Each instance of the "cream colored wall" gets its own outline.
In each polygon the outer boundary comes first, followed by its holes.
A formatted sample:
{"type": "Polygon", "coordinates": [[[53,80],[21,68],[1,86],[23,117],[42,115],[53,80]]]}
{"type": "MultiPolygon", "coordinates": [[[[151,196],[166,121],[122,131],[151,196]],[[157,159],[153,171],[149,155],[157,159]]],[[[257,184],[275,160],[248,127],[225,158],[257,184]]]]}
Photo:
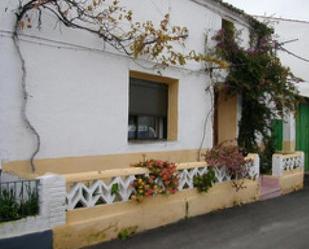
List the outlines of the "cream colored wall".
{"type": "Polygon", "coordinates": [[[67,224],[53,229],[54,239],[54,249],[75,249],[98,243],[116,238],[119,232],[126,228],[136,227],[138,233],[139,232],[179,221],[186,218],[208,213],[212,211],[230,207],[244,203],[249,203],[258,200],[259,196],[259,185],[257,181],[245,180],[246,189],[236,192],[230,182],[219,183],[212,187],[208,193],[198,193],[196,189],[179,192],[173,195],[150,198],[145,199],[141,204],[134,201],[109,205],[104,205],[93,208],[87,208],[77,209],[67,212],[67,224]]]}
{"type": "Polygon", "coordinates": [[[304,186],[304,170],[299,168],[294,170],[285,172],[284,173],[279,179],[280,187],[282,194],[286,194],[302,189],[304,186]]]}
{"type": "Polygon", "coordinates": [[[237,137],[238,123],[238,107],[239,109],[238,101],[238,97],[236,96],[231,97],[226,95],[223,91],[219,91],[218,95],[217,116],[218,122],[217,120],[218,128],[217,126],[218,132],[218,143],[222,143],[222,142],[230,140],[235,140],[235,142],[237,137]]]}
{"type": "Polygon", "coordinates": [[[175,151],[147,152],[120,154],[103,155],[93,156],[73,157],[35,160],[37,171],[32,175],[28,161],[17,161],[5,163],[3,166],[4,171],[13,172],[16,174],[27,178],[44,174],[50,172],[60,174],[65,174],[90,171],[96,171],[119,168],[126,168],[133,164],[135,164],[146,159],[152,159],[165,160],[178,163],[183,162],[191,162],[198,161],[199,157],[199,150],[179,150],[175,151]]]}

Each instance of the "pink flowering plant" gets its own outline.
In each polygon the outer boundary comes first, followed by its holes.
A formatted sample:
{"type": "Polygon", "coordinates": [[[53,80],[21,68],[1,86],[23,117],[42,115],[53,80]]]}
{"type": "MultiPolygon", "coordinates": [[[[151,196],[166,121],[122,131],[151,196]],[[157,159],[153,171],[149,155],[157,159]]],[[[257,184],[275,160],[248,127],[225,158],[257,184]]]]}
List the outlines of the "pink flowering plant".
{"type": "Polygon", "coordinates": [[[149,169],[149,175],[137,176],[135,182],[134,180],[133,186],[135,190],[130,199],[136,200],[140,202],[146,197],[155,196],[161,194],[173,194],[177,192],[178,188],[179,177],[177,173],[176,164],[170,162],[158,160],[146,160],[148,161],[138,163],[135,167],[143,167],[149,169]]]}
{"type": "Polygon", "coordinates": [[[210,168],[220,168],[225,167],[231,177],[233,187],[238,191],[241,189],[245,188],[244,183],[244,179],[248,173],[248,168],[247,166],[250,160],[245,158],[246,154],[241,148],[235,145],[231,144],[222,143],[218,145],[207,151],[205,155],[205,159],[210,168]]]}

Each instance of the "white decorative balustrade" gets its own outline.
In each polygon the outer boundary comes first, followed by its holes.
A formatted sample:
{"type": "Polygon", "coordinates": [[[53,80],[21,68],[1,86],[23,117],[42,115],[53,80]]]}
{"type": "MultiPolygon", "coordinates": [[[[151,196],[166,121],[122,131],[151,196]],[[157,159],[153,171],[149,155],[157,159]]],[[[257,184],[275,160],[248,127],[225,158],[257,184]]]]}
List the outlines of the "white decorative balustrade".
{"type": "MultiPolygon", "coordinates": [[[[181,191],[185,189],[194,189],[193,182],[195,176],[200,176],[204,174],[208,173],[208,167],[206,163],[202,163],[198,162],[200,163],[194,163],[182,164],[178,165],[179,177],[179,183],[178,190],[181,191]]],[[[214,168],[216,178],[216,182],[221,182],[230,180],[231,178],[228,173],[227,169],[225,167],[222,167],[218,168],[214,168]]]]}
{"type": "Polygon", "coordinates": [[[128,201],[130,197],[134,190],[132,186],[137,175],[143,175],[148,173],[147,169],[139,168],[130,168],[128,169],[107,170],[99,172],[89,172],[67,175],[66,174],[66,178],[68,185],[72,185],[71,189],[67,193],[66,197],[67,203],[67,209],[70,210],[74,209],[78,207],[93,207],[99,204],[111,204],[115,202],[123,202],[128,201]]]}
{"type": "Polygon", "coordinates": [[[284,172],[293,170],[298,168],[303,169],[304,167],[304,153],[302,152],[294,152],[296,153],[286,154],[274,154],[272,158],[272,175],[277,176],[282,176],[284,172]]]}
{"type": "Polygon", "coordinates": [[[260,160],[258,155],[256,154],[249,154],[247,157],[248,162],[246,165],[247,169],[246,176],[243,177],[248,178],[250,179],[253,180],[259,179],[258,178],[260,174],[260,160]],[[250,159],[249,161],[248,159],[250,159]]]}
{"type": "MultiPolygon", "coordinates": [[[[75,174],[65,175],[67,183],[67,192],[66,196],[67,210],[72,210],[81,207],[93,207],[99,204],[110,204],[118,202],[124,202],[128,201],[135,190],[132,186],[137,176],[150,174],[148,170],[144,168],[133,168],[111,170],[107,170],[99,172],[87,172],[75,174]]],[[[206,162],[193,162],[189,163],[185,163],[177,164],[179,183],[178,190],[182,191],[186,189],[194,189],[193,182],[195,176],[202,175],[208,172],[208,167],[206,162]]],[[[259,159],[257,155],[249,155],[247,159],[251,159],[247,165],[248,169],[248,174],[244,177],[254,180],[259,176],[259,159]]],[[[216,182],[222,182],[231,180],[228,170],[224,167],[215,168],[216,182]]]]}

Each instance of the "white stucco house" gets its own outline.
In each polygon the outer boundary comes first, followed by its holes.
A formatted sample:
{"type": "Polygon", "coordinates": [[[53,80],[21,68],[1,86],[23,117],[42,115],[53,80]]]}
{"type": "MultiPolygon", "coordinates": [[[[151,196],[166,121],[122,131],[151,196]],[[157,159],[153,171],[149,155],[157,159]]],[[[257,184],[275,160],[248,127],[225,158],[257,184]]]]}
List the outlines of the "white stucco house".
{"type": "MultiPolygon", "coordinates": [[[[210,148],[214,141],[214,129],[221,140],[236,137],[240,108],[237,100],[222,100],[218,127],[214,128],[211,117],[205,122],[207,114],[212,107],[211,98],[204,90],[210,85],[209,75],[202,70],[203,66],[197,63],[189,63],[182,67],[174,65],[162,71],[160,76],[151,67],[153,62],[140,59],[134,60],[112,49],[98,38],[88,33],[63,27],[50,15],[43,15],[43,24],[40,30],[35,28],[23,30],[20,34],[20,47],[26,62],[27,78],[27,88],[30,96],[27,106],[27,114],[32,124],[39,133],[41,140],[40,150],[35,159],[36,173],[85,171],[128,166],[145,158],[158,158],[179,162],[197,160],[200,149],[210,148]],[[152,99],[161,103],[160,107],[141,105],[137,98],[152,99]]],[[[0,1],[0,32],[0,82],[0,118],[1,135],[0,142],[0,157],[3,167],[26,172],[30,171],[29,160],[36,145],[36,139],[23,121],[21,111],[23,101],[20,82],[21,74],[20,62],[12,41],[12,33],[15,20],[14,10],[17,6],[18,1],[0,1]]],[[[242,31],[243,46],[248,46],[249,36],[248,17],[230,9],[220,1],[210,0],[194,0],[144,1],[142,5],[139,0],[121,0],[122,5],[133,11],[135,20],[151,20],[157,24],[167,12],[171,15],[171,25],[187,26],[190,35],[186,41],[186,50],[205,51],[205,35],[210,37],[220,30],[224,19],[233,22],[236,28],[242,31]]],[[[207,46],[211,46],[211,39],[207,46]]]]}
{"type": "MultiPolygon", "coordinates": [[[[32,22],[32,28],[20,30],[18,44],[25,63],[26,89],[29,95],[25,105],[22,86],[22,64],[13,41],[13,34],[16,18],[15,13],[19,0],[0,0],[0,160],[3,170],[36,182],[39,193],[39,214],[32,219],[27,218],[16,221],[14,226],[9,222],[0,226],[0,238],[11,238],[15,245],[20,242],[19,248],[24,248],[25,241],[15,236],[46,231],[50,231],[49,248],[60,249],[77,249],[98,243],[158,227],[216,210],[256,201],[266,196],[260,182],[260,163],[258,154],[249,154],[246,158],[246,175],[241,183],[246,185],[240,192],[235,187],[238,182],[226,167],[214,167],[215,173],[211,182],[212,191],[200,194],[195,188],[195,177],[209,174],[209,165],[204,161],[200,161],[202,151],[222,141],[236,139],[241,111],[241,100],[237,96],[228,98],[219,88],[206,91],[212,83],[209,73],[205,71],[204,63],[190,62],[183,66],[170,66],[158,72],[153,62],[142,57],[134,59],[116,51],[101,39],[87,32],[67,28],[57,22],[55,16],[43,12],[41,30],[32,22]],[[135,196],[141,190],[136,184],[151,177],[151,171],[145,167],[128,167],[146,159],[156,159],[172,161],[170,169],[174,170],[173,179],[177,181],[171,193],[152,192],[143,203],[137,202],[135,196]],[[39,141],[25,121],[24,108],[31,124],[38,133],[39,141]],[[30,160],[37,147],[39,150],[35,156],[33,172],[30,160]]],[[[120,0],[121,5],[132,10],[136,21],[150,20],[157,25],[166,14],[170,14],[171,25],[185,26],[190,31],[184,47],[176,47],[181,51],[205,52],[206,48],[214,46],[213,36],[227,24],[233,23],[235,28],[241,32],[241,46],[249,48],[250,24],[251,17],[220,0],[120,0]]],[[[287,193],[303,187],[303,153],[277,156],[273,164],[276,168],[276,191],[287,193]]],[[[156,180],[154,187],[164,186],[161,175],[156,180]]]]}

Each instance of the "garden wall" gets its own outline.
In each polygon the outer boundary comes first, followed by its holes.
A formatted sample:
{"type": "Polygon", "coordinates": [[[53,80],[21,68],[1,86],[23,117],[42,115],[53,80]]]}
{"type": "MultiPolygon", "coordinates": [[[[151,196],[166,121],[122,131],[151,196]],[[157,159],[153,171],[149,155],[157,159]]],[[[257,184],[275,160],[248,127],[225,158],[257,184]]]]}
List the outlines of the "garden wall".
{"type": "Polygon", "coordinates": [[[303,188],[304,184],[304,152],[298,152],[286,154],[280,154],[278,153],[273,155],[272,164],[272,177],[276,178],[279,182],[280,188],[282,194],[286,194],[303,188]]]}
{"type": "Polygon", "coordinates": [[[247,156],[248,162],[245,167],[249,167],[247,174],[242,181],[244,188],[237,191],[232,184],[230,172],[226,167],[215,167],[211,169],[214,173],[213,186],[206,192],[199,193],[195,187],[194,178],[211,172],[206,162],[196,162],[176,164],[176,169],[179,180],[177,184],[177,192],[173,194],[157,195],[150,197],[146,197],[141,201],[131,200],[132,194],[138,193],[139,189],[133,187],[143,176],[147,177],[150,173],[149,169],[141,167],[93,172],[87,172],[64,175],[66,182],[67,223],[54,229],[54,249],[75,249],[113,239],[124,234],[139,232],[173,223],[183,219],[208,213],[217,210],[227,208],[244,203],[249,203],[259,199],[259,156],[253,154],[247,156]]]}
{"type": "Polygon", "coordinates": [[[118,235],[126,229],[139,232],[173,223],[186,218],[204,214],[214,211],[245,203],[249,203],[258,200],[259,196],[259,185],[258,181],[246,180],[245,184],[246,188],[236,192],[229,181],[215,184],[207,193],[198,193],[196,189],[187,190],[168,196],[160,196],[146,199],[141,203],[130,201],[123,203],[116,203],[108,205],[103,205],[90,208],[75,209],[67,212],[67,224],[54,228],[54,249],[75,249],[117,238],[118,235]]]}

